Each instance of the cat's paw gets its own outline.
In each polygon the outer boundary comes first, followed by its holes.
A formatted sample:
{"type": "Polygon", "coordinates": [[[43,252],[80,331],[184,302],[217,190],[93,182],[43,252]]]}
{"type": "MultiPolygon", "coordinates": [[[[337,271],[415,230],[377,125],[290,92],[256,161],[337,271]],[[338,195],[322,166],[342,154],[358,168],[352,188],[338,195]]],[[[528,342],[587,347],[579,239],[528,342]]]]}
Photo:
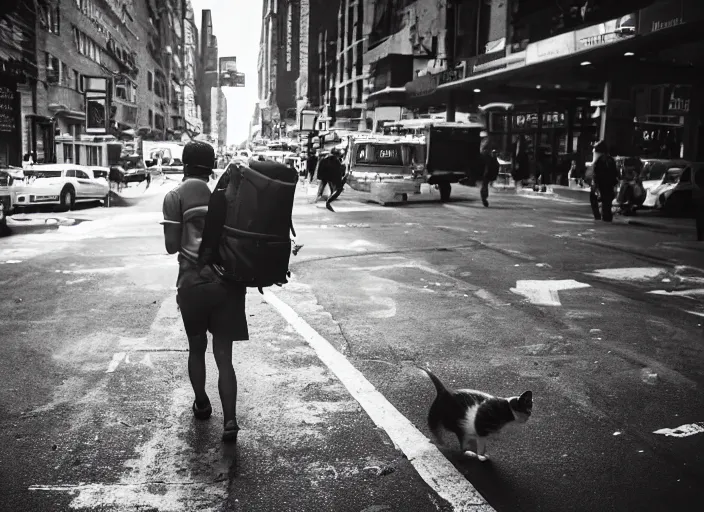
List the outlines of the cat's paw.
{"type": "Polygon", "coordinates": [[[469,458],[477,458],[479,457],[478,454],[472,451],[467,450],[467,451],[464,452],[464,455],[469,458]]]}
{"type": "Polygon", "coordinates": [[[486,455],[477,455],[478,460],[482,462],[488,461],[490,459],[488,455],[484,454],[486,455]]]}

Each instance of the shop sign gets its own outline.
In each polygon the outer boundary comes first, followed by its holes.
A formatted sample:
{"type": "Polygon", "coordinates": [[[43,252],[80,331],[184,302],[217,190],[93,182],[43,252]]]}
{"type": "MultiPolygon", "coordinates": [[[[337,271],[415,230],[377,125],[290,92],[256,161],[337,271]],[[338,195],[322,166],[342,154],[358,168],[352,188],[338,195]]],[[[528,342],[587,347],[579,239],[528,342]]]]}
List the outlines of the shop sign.
{"type": "Polygon", "coordinates": [[[0,132],[5,133],[16,133],[17,129],[17,124],[16,93],[12,88],[4,86],[0,86],[0,132]]]}
{"type": "Polygon", "coordinates": [[[685,20],[682,0],[671,0],[667,1],[661,1],[640,10],[639,15],[639,34],[643,35],[674,27],[683,24],[685,20]]]}
{"type": "Polygon", "coordinates": [[[629,38],[634,37],[636,32],[636,14],[629,14],[629,15],[585,28],[576,31],[576,52],[614,43],[629,38]]]}
{"type": "Polygon", "coordinates": [[[690,110],[691,86],[682,86],[678,85],[674,86],[670,94],[668,110],[669,114],[677,114],[688,113],[690,110]]]}
{"type": "Polygon", "coordinates": [[[438,85],[442,85],[448,83],[460,80],[464,78],[464,69],[459,69],[448,69],[438,74],[438,85]]]}
{"type": "Polygon", "coordinates": [[[575,51],[575,32],[570,32],[529,44],[526,49],[526,57],[525,61],[527,65],[568,55],[575,51]]]}
{"type": "Polygon", "coordinates": [[[470,71],[470,75],[478,75],[501,69],[510,69],[526,65],[526,52],[523,51],[506,55],[504,57],[487,62],[474,64],[470,71]]]}

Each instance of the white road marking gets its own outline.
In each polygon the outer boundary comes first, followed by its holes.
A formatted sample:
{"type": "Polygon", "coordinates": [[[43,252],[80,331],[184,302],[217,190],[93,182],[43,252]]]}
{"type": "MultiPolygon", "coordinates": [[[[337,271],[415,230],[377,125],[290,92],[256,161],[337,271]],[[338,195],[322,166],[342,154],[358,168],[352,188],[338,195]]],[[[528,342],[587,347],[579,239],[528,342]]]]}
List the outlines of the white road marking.
{"type": "Polygon", "coordinates": [[[573,280],[518,280],[515,288],[511,288],[510,291],[517,294],[525,296],[530,302],[537,305],[552,306],[561,306],[558,292],[562,290],[578,289],[590,287],[590,285],[573,280]]]}
{"type": "Polygon", "coordinates": [[[511,224],[512,227],[521,228],[531,228],[535,227],[534,225],[530,224],[521,223],[517,222],[515,222],[511,224]]]}
{"type": "Polygon", "coordinates": [[[152,361],[149,353],[146,353],[144,357],[140,363],[141,364],[147,366],[152,369],[154,369],[154,365],[152,361]]]}
{"type": "Polygon", "coordinates": [[[125,352],[120,352],[114,354],[112,359],[109,364],[106,373],[111,373],[115,371],[121,361],[125,358],[126,354],[125,352]]]}
{"type": "Polygon", "coordinates": [[[688,424],[682,425],[673,429],[668,428],[658,429],[652,433],[664,435],[668,437],[674,437],[681,438],[686,437],[697,434],[704,433],[704,422],[697,422],[699,423],[688,424]]]}
{"type": "Polygon", "coordinates": [[[292,309],[269,290],[265,290],[264,297],[305,340],[316,352],[321,361],[335,374],[364,409],[377,426],[384,429],[394,443],[406,456],[424,481],[452,506],[455,511],[473,511],[488,512],[494,510],[475,489],[471,484],[428,439],[383,396],[351,363],[292,309]]]}
{"type": "Polygon", "coordinates": [[[689,298],[690,295],[704,295],[704,287],[699,289],[694,289],[674,291],[658,290],[651,291],[647,293],[658,295],[673,296],[681,296],[689,298]]]}
{"type": "Polygon", "coordinates": [[[660,267],[635,267],[631,268],[619,268],[599,269],[585,274],[608,279],[619,280],[649,280],[657,278],[667,271],[667,269],[660,267]]]}
{"type": "Polygon", "coordinates": [[[687,313],[702,317],[704,317],[704,312],[700,312],[688,310],[685,310],[687,313]]]}

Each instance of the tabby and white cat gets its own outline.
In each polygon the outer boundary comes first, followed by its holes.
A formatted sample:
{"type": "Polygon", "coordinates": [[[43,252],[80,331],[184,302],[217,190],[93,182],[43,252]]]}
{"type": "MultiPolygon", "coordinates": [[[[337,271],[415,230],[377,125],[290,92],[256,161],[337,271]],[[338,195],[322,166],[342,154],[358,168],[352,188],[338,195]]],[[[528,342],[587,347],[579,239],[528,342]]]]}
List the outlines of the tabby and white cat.
{"type": "Polygon", "coordinates": [[[487,437],[498,432],[510,423],[526,423],[532,414],[532,391],[526,391],[517,397],[504,398],[496,397],[480,391],[464,389],[458,390],[448,390],[440,380],[430,370],[420,367],[430,377],[437,391],[437,396],[430,408],[428,416],[428,425],[435,438],[442,444],[442,429],[457,434],[461,450],[469,456],[475,456],[481,461],[487,461],[486,444],[487,437]],[[476,452],[470,451],[470,444],[473,440],[476,444],[476,452]]]}

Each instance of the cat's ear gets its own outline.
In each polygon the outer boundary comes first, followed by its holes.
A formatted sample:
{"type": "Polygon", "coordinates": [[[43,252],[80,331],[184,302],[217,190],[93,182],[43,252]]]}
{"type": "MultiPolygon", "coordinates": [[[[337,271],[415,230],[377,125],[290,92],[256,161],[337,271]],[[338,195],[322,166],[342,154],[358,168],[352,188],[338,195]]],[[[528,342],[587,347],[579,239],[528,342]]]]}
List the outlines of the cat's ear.
{"type": "Polygon", "coordinates": [[[532,391],[528,390],[530,391],[526,391],[520,395],[519,400],[519,405],[520,405],[522,409],[531,409],[533,404],[533,402],[532,391]]]}

